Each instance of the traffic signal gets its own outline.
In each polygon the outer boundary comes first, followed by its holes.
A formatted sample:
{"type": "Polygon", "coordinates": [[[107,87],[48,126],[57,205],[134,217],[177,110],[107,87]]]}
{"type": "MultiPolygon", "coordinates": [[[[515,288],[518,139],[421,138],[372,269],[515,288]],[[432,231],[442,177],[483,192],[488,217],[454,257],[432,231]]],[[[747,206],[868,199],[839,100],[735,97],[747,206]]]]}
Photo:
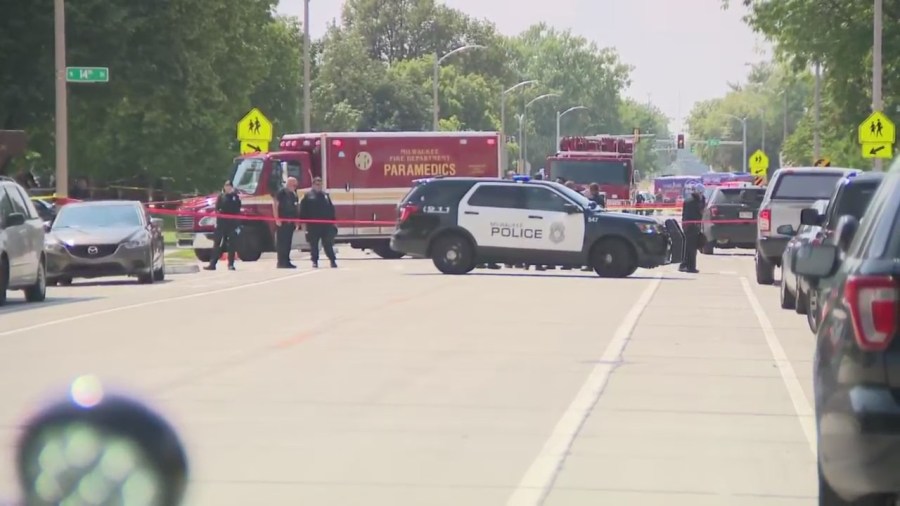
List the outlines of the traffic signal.
{"type": "Polygon", "coordinates": [[[677,148],[680,149],[684,149],[685,147],[685,141],[684,134],[678,134],[677,137],[677,148]]]}

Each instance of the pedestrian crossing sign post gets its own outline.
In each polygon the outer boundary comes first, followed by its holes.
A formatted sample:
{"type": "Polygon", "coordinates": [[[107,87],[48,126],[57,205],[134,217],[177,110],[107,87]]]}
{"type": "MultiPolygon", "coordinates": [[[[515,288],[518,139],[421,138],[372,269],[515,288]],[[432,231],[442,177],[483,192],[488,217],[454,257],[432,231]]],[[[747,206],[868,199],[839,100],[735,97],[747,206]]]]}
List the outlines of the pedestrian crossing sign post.
{"type": "Polygon", "coordinates": [[[861,146],[861,153],[863,157],[871,159],[875,158],[888,159],[893,158],[893,147],[896,141],[896,131],[894,123],[884,114],[880,111],[876,111],[860,124],[858,130],[858,140],[861,146]]]}
{"type": "Polygon", "coordinates": [[[269,145],[273,137],[273,126],[270,120],[257,108],[253,108],[237,123],[236,127],[237,135],[237,139],[240,143],[241,154],[260,153],[265,153],[269,152],[269,145]]]}

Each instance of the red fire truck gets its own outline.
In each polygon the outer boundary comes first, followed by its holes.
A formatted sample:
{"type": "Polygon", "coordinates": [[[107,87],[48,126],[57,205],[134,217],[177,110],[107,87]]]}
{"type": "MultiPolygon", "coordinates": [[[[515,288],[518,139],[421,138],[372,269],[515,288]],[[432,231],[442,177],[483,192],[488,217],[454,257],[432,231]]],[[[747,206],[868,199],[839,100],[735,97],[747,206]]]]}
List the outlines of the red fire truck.
{"type": "MultiPolygon", "coordinates": [[[[261,219],[244,221],[237,247],[239,257],[244,261],[257,261],[263,252],[274,251],[274,224],[272,220],[272,195],[281,188],[288,177],[296,177],[300,183],[300,197],[309,188],[313,177],[320,176],[336,207],[337,220],[349,223],[339,223],[336,241],[358,249],[370,249],[383,258],[398,258],[402,255],[390,249],[389,240],[394,227],[383,222],[396,220],[397,205],[416,179],[447,176],[498,177],[501,172],[499,133],[495,132],[360,132],[342,133],[289,134],[282,137],[277,151],[246,155],[236,158],[230,171],[221,178],[231,179],[242,200],[242,214],[261,219]]],[[[209,261],[216,218],[204,215],[214,213],[215,194],[185,202],[176,218],[177,247],[193,249],[199,260],[209,261]]]]}
{"type": "Polygon", "coordinates": [[[560,142],[559,151],[555,155],[548,157],[547,164],[551,178],[561,177],[568,181],[572,181],[582,189],[592,183],[598,183],[607,197],[607,206],[626,206],[631,205],[636,188],[635,183],[635,170],[633,166],[634,148],[633,138],[621,136],[602,135],[587,137],[563,137],[560,142]]]}

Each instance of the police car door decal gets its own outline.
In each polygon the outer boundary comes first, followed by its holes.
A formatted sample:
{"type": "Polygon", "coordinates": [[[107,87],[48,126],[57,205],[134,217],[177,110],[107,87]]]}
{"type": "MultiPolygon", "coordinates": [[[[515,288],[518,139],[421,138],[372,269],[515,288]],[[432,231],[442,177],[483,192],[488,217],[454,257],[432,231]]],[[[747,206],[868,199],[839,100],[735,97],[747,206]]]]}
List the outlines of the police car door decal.
{"type": "Polygon", "coordinates": [[[472,188],[461,201],[457,217],[459,226],[469,231],[480,247],[512,248],[519,249],[541,249],[540,242],[544,236],[543,231],[529,222],[527,210],[520,207],[514,207],[520,196],[520,188],[510,184],[486,183],[479,183],[472,188]]]}
{"type": "Polygon", "coordinates": [[[534,186],[527,189],[528,195],[528,209],[527,216],[530,222],[542,227],[543,235],[539,248],[544,250],[573,252],[582,251],[585,231],[585,213],[576,213],[570,214],[562,209],[563,204],[574,204],[549,188],[534,186]]]}

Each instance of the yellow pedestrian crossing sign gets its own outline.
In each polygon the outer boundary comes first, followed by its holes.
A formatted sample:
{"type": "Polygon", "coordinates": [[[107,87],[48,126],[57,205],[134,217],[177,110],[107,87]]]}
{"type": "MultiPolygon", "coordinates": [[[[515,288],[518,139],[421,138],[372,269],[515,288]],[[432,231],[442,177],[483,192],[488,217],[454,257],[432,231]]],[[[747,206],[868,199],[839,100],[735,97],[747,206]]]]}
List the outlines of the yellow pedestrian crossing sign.
{"type": "Polygon", "coordinates": [[[858,139],[861,144],[879,144],[888,143],[893,144],[896,140],[896,132],[894,123],[885,115],[882,112],[876,111],[860,124],[858,131],[858,139]]]}
{"type": "Polygon", "coordinates": [[[769,164],[769,160],[766,154],[762,150],[758,150],[752,154],[749,159],[749,165],[750,171],[753,176],[762,176],[766,175],[769,164]]]}
{"type": "Polygon", "coordinates": [[[237,140],[242,141],[271,141],[273,137],[273,126],[270,120],[257,108],[252,108],[237,124],[237,140]]]}
{"type": "Polygon", "coordinates": [[[269,152],[269,141],[260,141],[247,140],[243,141],[240,141],[240,154],[244,155],[248,154],[259,153],[265,153],[269,152]]]}

